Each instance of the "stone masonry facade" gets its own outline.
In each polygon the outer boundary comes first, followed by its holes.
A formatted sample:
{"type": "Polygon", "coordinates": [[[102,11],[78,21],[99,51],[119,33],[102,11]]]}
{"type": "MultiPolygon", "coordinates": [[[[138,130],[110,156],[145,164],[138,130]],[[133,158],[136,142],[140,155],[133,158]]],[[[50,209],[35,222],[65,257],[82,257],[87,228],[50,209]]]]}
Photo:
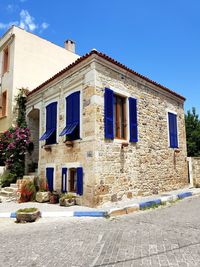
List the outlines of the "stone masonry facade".
{"type": "Polygon", "coordinates": [[[81,97],[80,112],[81,116],[80,131],[80,139],[73,142],[73,147],[67,147],[64,142],[64,137],[57,137],[57,144],[52,145],[50,151],[43,148],[44,142],[40,142],[39,149],[39,176],[45,179],[45,171],[47,166],[55,166],[55,190],[61,190],[61,172],[62,166],[83,166],[83,194],[80,198],[81,204],[93,207],[100,205],[108,201],[115,201],[140,195],[148,195],[179,188],[184,186],[188,183],[188,179],[185,125],[183,108],[184,100],[144,80],[101,58],[97,55],[92,55],[87,58],[51,81],[50,81],[28,97],[27,108],[27,116],[34,109],[39,109],[40,115],[39,120],[39,136],[45,131],[45,104],[56,99],[58,106],[57,135],[65,128],[65,98],[68,93],[79,90],[81,97]],[[113,140],[105,139],[104,128],[104,94],[105,88],[109,88],[125,97],[133,97],[137,99],[138,125],[138,142],[132,144],[128,140],[113,140]],[[176,112],[178,127],[178,149],[169,148],[167,114],[168,110],[176,112]]]}
{"type": "Polygon", "coordinates": [[[191,160],[191,167],[190,174],[192,177],[193,181],[193,185],[196,187],[200,187],[200,157],[194,157],[190,158],[191,160]]]}

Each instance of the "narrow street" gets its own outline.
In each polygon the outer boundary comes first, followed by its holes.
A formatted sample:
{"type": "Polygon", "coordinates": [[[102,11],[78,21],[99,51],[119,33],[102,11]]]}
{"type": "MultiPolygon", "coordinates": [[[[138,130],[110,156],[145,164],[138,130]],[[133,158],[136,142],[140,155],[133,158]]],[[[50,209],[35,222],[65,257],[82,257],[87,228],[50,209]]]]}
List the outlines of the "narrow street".
{"type": "Polygon", "coordinates": [[[93,218],[40,219],[38,222],[30,224],[15,224],[12,220],[0,219],[0,240],[1,244],[0,253],[0,266],[58,266],[123,266],[145,266],[182,266],[200,266],[200,197],[195,197],[177,202],[169,207],[157,208],[159,209],[138,212],[131,214],[109,219],[93,218]]]}

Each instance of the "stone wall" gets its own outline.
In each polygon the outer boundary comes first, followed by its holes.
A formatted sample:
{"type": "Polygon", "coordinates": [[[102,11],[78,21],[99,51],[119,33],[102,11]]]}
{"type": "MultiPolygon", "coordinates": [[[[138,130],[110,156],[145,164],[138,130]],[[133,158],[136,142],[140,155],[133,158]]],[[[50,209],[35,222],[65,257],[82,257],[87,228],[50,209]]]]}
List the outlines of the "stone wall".
{"type": "Polygon", "coordinates": [[[189,170],[190,172],[190,179],[192,180],[193,184],[193,186],[198,187],[200,187],[200,157],[191,157],[190,159],[189,157],[189,162],[191,162],[189,170]]]}
{"type": "Polygon", "coordinates": [[[171,97],[155,91],[148,87],[128,78],[122,79],[120,74],[98,64],[97,69],[96,81],[97,79],[96,94],[102,99],[96,107],[96,135],[98,139],[96,143],[95,151],[97,151],[96,166],[96,174],[95,199],[96,204],[112,200],[119,200],[123,198],[139,195],[148,195],[180,188],[187,184],[188,180],[186,154],[186,143],[185,126],[183,104],[171,97]],[[126,95],[137,98],[138,106],[138,121],[139,141],[136,143],[128,143],[127,147],[122,148],[121,142],[117,140],[105,140],[104,135],[104,106],[103,99],[105,86],[117,92],[119,88],[126,95]],[[179,150],[169,149],[168,140],[167,110],[172,110],[177,113],[178,127],[179,150]]]}

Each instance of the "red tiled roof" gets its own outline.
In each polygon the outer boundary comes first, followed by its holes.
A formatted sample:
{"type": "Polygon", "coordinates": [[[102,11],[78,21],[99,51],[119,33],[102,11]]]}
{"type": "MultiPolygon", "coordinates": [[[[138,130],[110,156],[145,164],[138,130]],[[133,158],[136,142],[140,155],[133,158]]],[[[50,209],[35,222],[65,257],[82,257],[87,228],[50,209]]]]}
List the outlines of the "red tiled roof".
{"type": "Polygon", "coordinates": [[[129,72],[154,85],[159,87],[165,91],[170,93],[183,100],[187,100],[182,96],[180,95],[168,88],[146,77],[138,73],[124,65],[108,56],[107,55],[102,53],[95,50],[90,51],[92,52],[86,54],[78,59],[74,62],[59,72],[49,79],[47,80],[32,91],[27,95],[29,96],[33,94],[41,89],[46,85],[72,68],[88,58],[89,57],[94,54],[116,65],[129,72]]]}

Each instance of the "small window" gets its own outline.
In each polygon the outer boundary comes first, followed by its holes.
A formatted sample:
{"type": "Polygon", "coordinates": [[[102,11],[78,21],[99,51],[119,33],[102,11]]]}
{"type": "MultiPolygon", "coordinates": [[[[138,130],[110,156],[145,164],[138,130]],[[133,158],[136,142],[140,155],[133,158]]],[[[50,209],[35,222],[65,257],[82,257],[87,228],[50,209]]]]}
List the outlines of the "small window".
{"type": "Polygon", "coordinates": [[[71,168],[70,170],[69,168],[69,177],[68,184],[69,192],[77,192],[77,172],[75,168],[71,168]]]}
{"type": "Polygon", "coordinates": [[[2,93],[2,102],[1,113],[1,117],[3,117],[7,116],[7,91],[6,91],[2,93]]]}
{"type": "Polygon", "coordinates": [[[170,112],[168,112],[168,119],[169,135],[169,146],[172,148],[178,148],[178,138],[177,121],[177,115],[170,112]]]}
{"type": "Polygon", "coordinates": [[[8,65],[9,61],[9,51],[8,47],[4,49],[3,54],[3,74],[7,72],[8,71],[9,63],[8,65]]]}
{"type": "Polygon", "coordinates": [[[118,95],[114,95],[114,134],[115,138],[120,139],[126,139],[127,126],[126,119],[126,98],[122,97],[118,95]]]}

